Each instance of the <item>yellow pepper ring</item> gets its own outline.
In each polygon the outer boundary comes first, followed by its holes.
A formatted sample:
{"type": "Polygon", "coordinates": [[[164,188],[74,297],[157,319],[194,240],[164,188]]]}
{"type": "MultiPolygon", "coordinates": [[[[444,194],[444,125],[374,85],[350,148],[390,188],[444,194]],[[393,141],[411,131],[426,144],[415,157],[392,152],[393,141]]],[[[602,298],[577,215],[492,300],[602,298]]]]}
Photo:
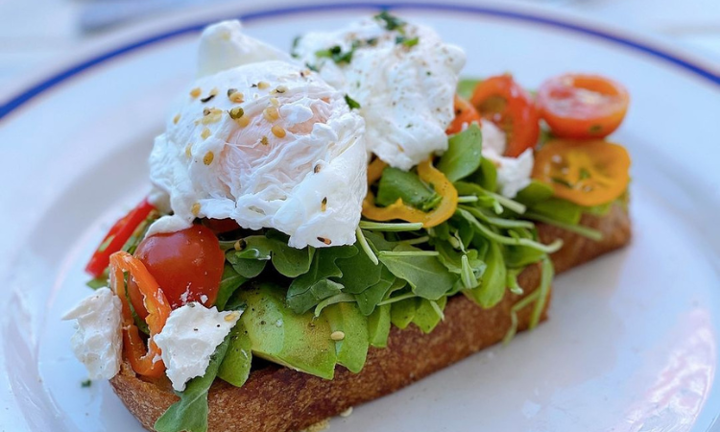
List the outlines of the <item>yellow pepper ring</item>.
{"type": "MultiPolygon", "coordinates": [[[[369,190],[363,202],[362,213],[367,219],[378,221],[386,221],[398,219],[414,223],[423,223],[423,228],[430,228],[438,225],[447,220],[454,214],[457,207],[458,199],[457,191],[445,175],[433,166],[430,159],[418,164],[418,177],[425,182],[432,185],[435,190],[442,198],[438,206],[429,212],[424,212],[403,202],[401,197],[394,203],[386,207],[376,207],[374,194],[369,190]]],[[[372,184],[380,178],[384,169],[387,165],[378,158],[368,166],[368,183],[372,184]]]]}

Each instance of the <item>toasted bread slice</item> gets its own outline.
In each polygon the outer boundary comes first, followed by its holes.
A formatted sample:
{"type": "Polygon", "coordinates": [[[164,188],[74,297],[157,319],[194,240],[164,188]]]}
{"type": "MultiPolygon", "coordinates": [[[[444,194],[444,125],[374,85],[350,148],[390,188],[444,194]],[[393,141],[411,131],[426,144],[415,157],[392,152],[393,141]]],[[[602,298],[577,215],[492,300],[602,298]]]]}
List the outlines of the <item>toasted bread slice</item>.
{"type": "MultiPolygon", "coordinates": [[[[253,372],[244,386],[239,389],[217,379],[209,392],[209,432],[284,432],[301,430],[342,412],[351,407],[386,395],[502,340],[511,325],[511,307],[539,286],[540,276],[539,266],[529,266],[519,277],[519,283],[526,290],[523,296],[506,293],[501,303],[490,309],[482,309],[461,294],[450,299],[445,310],[445,320],[429,334],[423,334],[415,325],[403,330],[393,327],[386,349],[371,348],[364,369],[356,375],[339,366],[333,380],[326,380],[279,366],[272,365],[253,372]]],[[[541,239],[546,243],[560,237],[565,243],[563,249],[552,256],[557,272],[562,272],[624,245],[630,240],[630,223],[627,211],[617,204],[606,216],[584,216],[581,224],[602,231],[604,238],[598,242],[543,224],[538,226],[541,239]]],[[[167,381],[149,382],[139,379],[125,361],[119,374],[110,381],[122,401],[145,428],[152,431],[154,422],[177,399],[167,381]]],[[[518,312],[518,331],[528,329],[532,310],[531,306],[518,312]]],[[[541,318],[546,319],[547,308],[541,318]]]]}

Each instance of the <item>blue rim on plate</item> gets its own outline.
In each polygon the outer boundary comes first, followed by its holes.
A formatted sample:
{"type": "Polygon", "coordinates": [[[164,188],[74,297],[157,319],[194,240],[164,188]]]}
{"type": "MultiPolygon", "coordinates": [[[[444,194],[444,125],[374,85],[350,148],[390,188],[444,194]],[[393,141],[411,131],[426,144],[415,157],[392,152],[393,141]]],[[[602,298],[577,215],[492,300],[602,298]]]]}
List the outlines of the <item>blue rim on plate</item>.
{"type": "MultiPolygon", "coordinates": [[[[415,4],[411,3],[352,3],[320,4],[272,9],[242,14],[238,18],[246,22],[251,22],[269,18],[314,12],[359,9],[407,9],[452,12],[489,16],[510,20],[528,22],[557,28],[590,36],[617,44],[661,60],[683,69],[720,87],[720,75],[707,68],[663,50],[635,40],[606,31],[587,27],[563,20],[535,15],[531,13],[514,11],[494,7],[432,3],[415,4]]],[[[98,55],[71,66],[24,90],[4,104],[0,106],[0,121],[4,118],[34,98],[83,72],[128,53],[183,35],[200,31],[215,20],[207,20],[202,22],[163,32],[137,41],[98,55]]]]}

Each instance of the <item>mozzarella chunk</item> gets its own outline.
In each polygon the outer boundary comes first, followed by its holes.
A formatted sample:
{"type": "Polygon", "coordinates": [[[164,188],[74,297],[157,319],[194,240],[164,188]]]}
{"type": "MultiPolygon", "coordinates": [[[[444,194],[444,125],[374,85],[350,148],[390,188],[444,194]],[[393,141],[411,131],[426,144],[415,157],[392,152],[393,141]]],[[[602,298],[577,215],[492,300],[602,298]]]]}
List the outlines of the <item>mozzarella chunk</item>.
{"type": "Polygon", "coordinates": [[[359,112],[365,117],[368,149],[392,166],[407,170],[432,155],[447,150],[447,138],[445,131],[454,117],[453,100],[457,85],[459,73],[465,63],[465,53],[461,48],[443,42],[434,30],[424,26],[407,23],[402,26],[402,32],[386,30],[383,22],[374,18],[368,18],[337,31],[329,32],[310,32],[300,38],[294,49],[301,62],[314,65],[328,83],[343,91],[360,104],[359,112]],[[343,54],[353,50],[350,63],[338,63],[327,56],[327,50],[338,45],[343,54]],[[399,36],[410,43],[397,42],[399,36]]]}
{"type": "Polygon", "coordinates": [[[490,160],[495,164],[497,171],[497,180],[500,187],[500,193],[504,196],[511,198],[515,197],[519,191],[523,189],[530,184],[534,160],[532,149],[528,149],[521,154],[516,158],[502,156],[506,148],[506,136],[496,125],[491,122],[486,120],[482,120],[481,128],[483,140],[482,149],[482,156],[490,160]]]}
{"type": "Polygon", "coordinates": [[[183,391],[188,381],[193,378],[204,375],[209,365],[211,357],[218,345],[220,345],[241,316],[240,312],[234,311],[218,312],[216,307],[208,308],[199,303],[190,303],[172,311],[160,333],[153,339],[162,352],[161,358],[166,367],[166,373],[172,384],[174,390],[183,391]]]}
{"type": "Polygon", "coordinates": [[[122,317],[120,300],[109,288],[100,288],[91,295],[83,300],[74,308],[63,316],[63,320],[76,320],[76,330],[71,339],[72,350],[79,361],[85,365],[90,379],[109,379],[115,376],[120,368],[122,340],[121,329],[122,317]]]}
{"type": "Polygon", "coordinates": [[[208,76],[228,69],[247,64],[264,61],[275,60],[290,61],[290,55],[270,45],[246,35],[242,31],[241,22],[237,20],[221,21],[208,27],[201,34],[198,55],[198,77],[208,76]]]}
{"type": "Polygon", "coordinates": [[[289,246],[300,248],[307,246],[321,247],[353,244],[366,188],[366,155],[363,118],[347,106],[343,94],[330,86],[317,74],[286,62],[268,61],[241,66],[199,79],[180,99],[168,121],[165,133],[156,138],[150,158],[150,177],[156,189],[153,201],[162,202],[163,193],[168,197],[173,214],[160,219],[151,226],[148,234],[177,231],[189,227],[195,217],[220,219],[231,218],[247,229],[274,228],[290,235],[289,246]]]}

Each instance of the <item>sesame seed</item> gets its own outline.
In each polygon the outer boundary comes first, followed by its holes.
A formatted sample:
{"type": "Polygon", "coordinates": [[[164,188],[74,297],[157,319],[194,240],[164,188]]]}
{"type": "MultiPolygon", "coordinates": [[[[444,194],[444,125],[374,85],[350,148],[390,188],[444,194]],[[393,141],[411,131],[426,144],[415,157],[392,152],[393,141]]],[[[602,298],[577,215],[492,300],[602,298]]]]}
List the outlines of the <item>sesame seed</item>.
{"type": "Polygon", "coordinates": [[[288,88],[286,86],[282,85],[279,85],[275,90],[276,93],[284,93],[288,91],[288,88]]]}
{"type": "Polygon", "coordinates": [[[331,245],[331,243],[332,243],[330,239],[322,237],[317,237],[317,240],[325,244],[326,245],[331,245]]]}
{"type": "Polygon", "coordinates": [[[185,154],[187,158],[191,158],[192,154],[192,152],[191,152],[193,144],[191,143],[187,145],[185,149],[185,154]]]}
{"type": "Polygon", "coordinates": [[[203,159],[203,163],[206,165],[210,165],[213,161],[214,157],[214,153],[212,151],[208,151],[205,155],[203,159]]]}
{"type": "Polygon", "coordinates": [[[353,407],[349,407],[349,408],[341,413],[340,414],[341,417],[348,417],[352,414],[353,410],[353,407]]]}
{"type": "Polygon", "coordinates": [[[196,98],[200,96],[202,91],[200,88],[195,88],[190,91],[190,95],[192,98],[196,98]]]}
{"type": "Polygon", "coordinates": [[[239,91],[235,88],[231,88],[227,90],[227,93],[226,93],[229,98],[235,93],[239,91]]]}
{"type": "Polygon", "coordinates": [[[176,124],[177,124],[181,117],[181,115],[180,114],[176,114],[173,119],[173,123],[176,124]]]}
{"type": "Polygon", "coordinates": [[[336,331],[332,333],[331,332],[330,338],[334,341],[340,341],[344,339],[345,337],[345,333],[341,331],[336,331]]]}
{"type": "Polygon", "coordinates": [[[245,240],[243,239],[239,239],[239,240],[235,242],[234,247],[235,250],[239,251],[243,250],[246,246],[247,245],[245,240]]]}
{"type": "Polygon", "coordinates": [[[273,97],[274,98],[270,98],[270,102],[273,106],[278,107],[280,103],[278,99],[273,97]]]}
{"type": "Polygon", "coordinates": [[[204,128],[202,132],[201,131],[201,136],[203,139],[207,139],[211,134],[211,132],[208,128],[204,128]]]}
{"type": "Polygon", "coordinates": [[[191,211],[193,215],[197,217],[200,211],[201,207],[200,203],[194,203],[191,208],[191,211]]]}
{"type": "Polygon", "coordinates": [[[243,128],[247,126],[250,122],[250,118],[247,116],[243,115],[243,116],[235,120],[235,121],[238,125],[239,126],[243,128]]]}
{"type": "Polygon", "coordinates": [[[283,128],[279,125],[274,125],[271,129],[272,132],[275,136],[279,138],[283,138],[286,136],[286,132],[284,128],[283,128]]]}
{"type": "Polygon", "coordinates": [[[324,212],[326,211],[327,207],[327,197],[324,197],[321,203],[321,211],[324,212]]]}
{"type": "Polygon", "coordinates": [[[199,123],[205,124],[216,123],[221,119],[222,115],[222,110],[214,108],[206,108],[202,111],[204,116],[199,123]]]}
{"type": "Polygon", "coordinates": [[[244,109],[241,107],[234,107],[236,108],[232,108],[229,112],[230,117],[235,120],[236,120],[244,116],[244,109]]]}
{"type": "Polygon", "coordinates": [[[318,165],[315,165],[313,169],[314,173],[318,174],[321,170],[321,168],[320,164],[316,164],[318,165]]]}
{"type": "Polygon", "coordinates": [[[224,320],[228,322],[230,322],[234,320],[238,317],[238,313],[236,312],[232,312],[224,317],[224,320]]]}
{"type": "Polygon", "coordinates": [[[262,81],[258,83],[257,87],[260,89],[265,89],[269,88],[270,84],[266,82],[262,81]]]}
{"type": "Polygon", "coordinates": [[[244,94],[240,92],[237,92],[230,96],[230,100],[234,103],[240,103],[244,102],[244,94]]]}
{"type": "Polygon", "coordinates": [[[269,106],[271,107],[267,107],[263,112],[263,115],[265,119],[269,122],[273,122],[279,118],[279,114],[277,108],[273,106],[269,106]]]}
{"type": "Polygon", "coordinates": [[[267,136],[263,136],[260,141],[261,144],[264,145],[268,145],[269,142],[267,136]]]}

